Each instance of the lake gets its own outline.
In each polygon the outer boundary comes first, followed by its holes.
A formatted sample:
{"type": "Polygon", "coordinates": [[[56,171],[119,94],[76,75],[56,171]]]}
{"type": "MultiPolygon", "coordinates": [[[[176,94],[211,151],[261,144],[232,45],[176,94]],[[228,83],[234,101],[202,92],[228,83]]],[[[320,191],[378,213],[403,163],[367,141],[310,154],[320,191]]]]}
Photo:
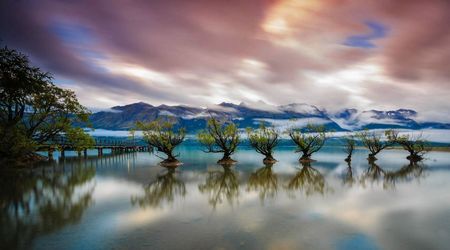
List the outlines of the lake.
{"type": "Polygon", "coordinates": [[[358,148],[349,167],[344,160],[345,155],[340,147],[325,147],[312,157],[317,160],[309,165],[299,165],[293,146],[283,145],[273,154],[279,161],[271,167],[262,164],[263,157],[247,147],[241,147],[234,157],[239,162],[230,168],[215,164],[221,155],[203,153],[198,146],[187,144],[179,148],[179,159],[185,163],[176,169],[167,169],[158,165],[159,158],[146,152],[132,153],[118,155],[90,156],[86,158],[67,157],[33,170],[2,173],[0,202],[2,211],[0,219],[1,249],[257,249],[448,249],[450,245],[450,152],[431,152],[421,164],[411,164],[405,159],[407,153],[397,150],[388,150],[381,153],[375,165],[366,161],[367,151],[358,148]]]}

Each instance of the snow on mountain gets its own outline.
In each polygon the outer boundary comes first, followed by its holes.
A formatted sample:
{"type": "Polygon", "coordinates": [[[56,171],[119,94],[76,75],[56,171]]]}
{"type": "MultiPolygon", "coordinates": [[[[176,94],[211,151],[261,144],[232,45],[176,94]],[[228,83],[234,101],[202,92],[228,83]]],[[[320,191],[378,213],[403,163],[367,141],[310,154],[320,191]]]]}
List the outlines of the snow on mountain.
{"type": "Polygon", "coordinates": [[[361,111],[354,109],[344,109],[335,113],[330,113],[313,105],[302,103],[295,103],[278,106],[272,105],[262,102],[234,104],[225,102],[207,107],[193,107],[182,105],[173,106],[165,105],[155,106],[142,102],[127,105],[111,107],[111,110],[106,110],[95,113],[90,118],[94,128],[109,129],[128,129],[134,126],[136,121],[152,121],[159,118],[177,118],[179,126],[185,127],[189,130],[196,130],[203,129],[206,125],[206,121],[210,116],[219,117],[226,117],[235,121],[241,128],[250,127],[257,127],[261,121],[267,122],[278,128],[301,127],[309,123],[323,124],[328,128],[337,131],[368,129],[401,128],[406,129],[436,128],[443,129],[450,129],[450,124],[432,122],[416,122],[417,112],[413,110],[403,109],[386,111],[374,110],[361,111]]]}

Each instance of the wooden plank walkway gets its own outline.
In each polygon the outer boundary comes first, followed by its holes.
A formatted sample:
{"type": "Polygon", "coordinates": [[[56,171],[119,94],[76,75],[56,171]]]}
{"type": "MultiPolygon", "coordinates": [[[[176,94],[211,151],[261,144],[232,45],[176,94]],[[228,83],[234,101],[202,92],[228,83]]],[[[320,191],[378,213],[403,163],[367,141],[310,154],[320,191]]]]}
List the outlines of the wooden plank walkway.
{"type": "Polygon", "coordinates": [[[153,152],[153,148],[148,146],[144,141],[140,140],[121,139],[117,139],[109,137],[95,137],[95,142],[94,146],[88,148],[84,148],[80,151],[77,151],[74,145],[68,141],[65,137],[62,136],[44,145],[39,146],[39,151],[44,151],[48,152],[49,159],[53,159],[53,154],[56,150],[60,152],[60,156],[64,158],[66,151],[73,151],[78,152],[78,156],[82,156],[87,157],[87,149],[93,149],[97,150],[97,155],[102,157],[105,149],[109,149],[112,154],[134,152],[143,152],[148,151],[153,152]]]}

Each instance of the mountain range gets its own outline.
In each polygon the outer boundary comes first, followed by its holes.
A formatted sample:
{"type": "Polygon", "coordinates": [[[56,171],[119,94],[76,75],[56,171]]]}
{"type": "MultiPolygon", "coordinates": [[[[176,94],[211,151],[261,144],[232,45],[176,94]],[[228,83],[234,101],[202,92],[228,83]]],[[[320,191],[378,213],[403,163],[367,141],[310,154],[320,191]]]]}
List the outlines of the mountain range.
{"type": "Polygon", "coordinates": [[[356,109],[346,109],[333,113],[328,112],[313,105],[301,103],[294,103],[286,105],[276,106],[260,102],[249,105],[245,103],[237,104],[223,102],[223,103],[206,108],[181,105],[173,106],[163,105],[155,106],[142,102],[121,106],[117,106],[93,114],[90,119],[94,128],[114,130],[121,130],[133,128],[136,121],[152,121],[159,118],[165,119],[169,117],[177,121],[178,126],[185,127],[190,133],[205,128],[207,119],[211,116],[226,117],[233,120],[240,128],[257,127],[263,121],[281,130],[293,127],[301,127],[309,123],[325,125],[329,129],[336,131],[344,131],[366,129],[383,129],[390,128],[421,129],[426,128],[449,129],[450,124],[434,122],[419,122],[415,120],[418,112],[408,109],[402,109],[386,111],[374,110],[360,111],[356,109]]]}

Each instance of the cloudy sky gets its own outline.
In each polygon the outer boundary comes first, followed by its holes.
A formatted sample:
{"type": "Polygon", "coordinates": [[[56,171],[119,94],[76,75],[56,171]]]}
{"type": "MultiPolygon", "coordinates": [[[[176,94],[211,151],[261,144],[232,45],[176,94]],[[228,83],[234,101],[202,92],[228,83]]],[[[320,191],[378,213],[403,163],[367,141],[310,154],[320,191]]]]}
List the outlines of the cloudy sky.
{"type": "Polygon", "coordinates": [[[56,84],[75,90],[83,105],[93,108],[103,108],[140,101],[155,104],[179,104],[205,106],[225,101],[234,103],[263,101],[270,104],[308,103],[331,110],[353,107],[360,109],[385,109],[410,108],[419,111],[422,118],[450,122],[450,0],[267,0],[139,0],[96,0],[60,1],[2,0],[0,4],[0,38],[3,44],[17,49],[29,55],[33,63],[54,74],[56,84]]]}

